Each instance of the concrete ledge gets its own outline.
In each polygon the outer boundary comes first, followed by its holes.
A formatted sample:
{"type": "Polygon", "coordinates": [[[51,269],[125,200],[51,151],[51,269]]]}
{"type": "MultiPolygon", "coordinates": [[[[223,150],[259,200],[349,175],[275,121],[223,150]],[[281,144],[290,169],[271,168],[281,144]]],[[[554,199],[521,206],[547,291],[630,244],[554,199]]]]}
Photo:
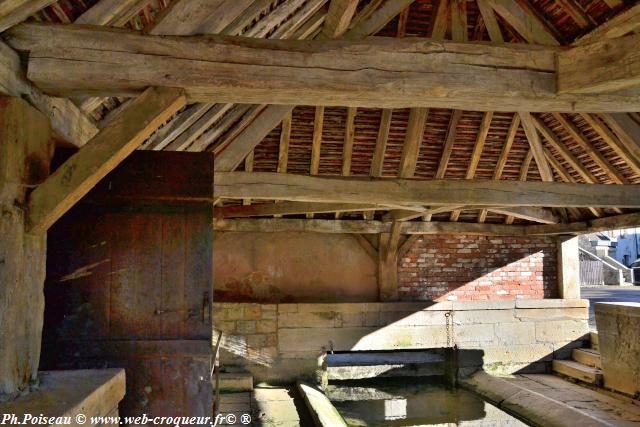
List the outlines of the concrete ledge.
{"type": "Polygon", "coordinates": [[[15,414],[18,420],[22,421],[25,415],[52,417],[69,417],[70,423],[63,423],[69,425],[82,425],[82,423],[77,423],[76,416],[82,414],[89,419],[93,416],[106,416],[117,412],[118,403],[122,400],[125,394],[125,371],[121,369],[102,369],[98,370],[48,371],[39,373],[40,384],[38,390],[10,402],[0,403],[0,413],[7,414],[15,414]]]}
{"type": "Polygon", "coordinates": [[[297,386],[299,391],[303,397],[308,408],[314,420],[315,427],[348,427],[344,419],[333,405],[325,394],[310,385],[298,382],[297,386]]]}

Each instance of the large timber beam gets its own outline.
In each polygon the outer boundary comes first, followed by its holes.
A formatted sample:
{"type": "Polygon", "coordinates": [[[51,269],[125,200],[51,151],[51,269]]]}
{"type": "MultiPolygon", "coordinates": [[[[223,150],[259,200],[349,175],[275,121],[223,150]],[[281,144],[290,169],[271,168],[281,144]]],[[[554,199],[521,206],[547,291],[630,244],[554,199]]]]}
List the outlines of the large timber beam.
{"type": "Polygon", "coordinates": [[[290,202],[283,202],[281,203],[266,203],[238,206],[219,207],[214,209],[214,216],[217,218],[244,218],[261,216],[313,214],[320,213],[372,211],[389,209],[389,207],[384,205],[368,204],[326,203],[290,202]]]}
{"type": "Polygon", "coordinates": [[[77,147],[81,147],[98,132],[98,128],[70,99],[51,97],[44,94],[25,78],[18,54],[5,43],[0,40],[0,92],[11,96],[24,98],[50,120],[52,128],[62,140],[77,147]]]}
{"type": "Polygon", "coordinates": [[[609,40],[604,40],[588,45],[573,48],[558,54],[558,92],[563,93],[595,93],[610,92],[636,88],[640,87],[640,56],[638,52],[640,44],[640,35],[633,35],[609,40]]]}
{"type": "Polygon", "coordinates": [[[453,205],[482,206],[531,206],[554,207],[607,207],[640,208],[640,185],[573,184],[553,182],[536,182],[473,180],[433,180],[318,177],[288,174],[232,172],[219,172],[214,175],[214,197],[301,201],[308,202],[363,203],[402,205],[426,205],[430,206],[453,205]]]}
{"type": "Polygon", "coordinates": [[[29,203],[29,231],[34,234],[42,234],[79,200],[101,179],[130,154],[162,124],[187,103],[182,91],[178,89],[150,88],[132,102],[107,126],[100,131],[97,135],[53,173],[45,182],[41,184],[31,193],[29,203]]]}
{"type": "Polygon", "coordinates": [[[6,31],[6,29],[23,21],[40,10],[55,2],[57,0],[4,0],[0,2],[0,32],[6,31]]]}
{"type": "Polygon", "coordinates": [[[631,94],[556,94],[555,67],[557,48],[512,44],[462,43],[411,38],[371,38],[360,41],[330,40],[324,41],[273,40],[210,36],[200,37],[156,37],[123,30],[97,27],[23,24],[9,31],[8,41],[17,49],[30,51],[28,77],[47,92],[60,95],[86,95],[129,96],[137,94],[149,86],[184,87],[190,102],[230,102],[260,104],[294,104],[378,107],[437,107],[491,111],[565,111],[619,112],[640,110],[640,98],[631,94]]]}
{"type": "Polygon", "coordinates": [[[546,235],[555,234],[559,235],[566,234],[585,234],[613,230],[631,228],[635,228],[640,226],[640,211],[634,213],[617,215],[585,221],[568,223],[569,224],[535,225],[527,226],[527,234],[532,235],[546,235]]]}
{"type": "Polygon", "coordinates": [[[594,30],[578,39],[574,44],[577,45],[585,45],[607,39],[611,39],[624,36],[632,32],[637,32],[640,28],[640,4],[637,4],[626,11],[616,16],[594,29],[594,30]]]}

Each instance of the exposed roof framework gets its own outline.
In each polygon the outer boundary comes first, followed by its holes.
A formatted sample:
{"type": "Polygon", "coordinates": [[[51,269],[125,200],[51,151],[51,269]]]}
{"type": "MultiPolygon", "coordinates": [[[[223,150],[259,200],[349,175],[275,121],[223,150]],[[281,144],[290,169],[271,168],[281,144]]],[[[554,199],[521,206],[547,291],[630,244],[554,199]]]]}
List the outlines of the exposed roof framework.
{"type": "Polygon", "coordinates": [[[525,225],[552,232],[585,232],[595,220],[634,212],[640,208],[636,186],[640,181],[640,62],[632,53],[640,43],[640,3],[620,0],[170,0],[28,1],[12,0],[0,9],[0,30],[9,46],[0,44],[0,53],[12,62],[0,70],[0,89],[13,95],[22,95],[60,122],[57,130],[68,142],[80,147],[117,122],[147,86],[179,86],[185,90],[188,104],[166,121],[138,149],[214,152],[217,187],[215,215],[220,229],[312,229],[387,230],[391,223],[411,221],[410,230],[442,230],[427,223],[458,223],[475,225],[448,226],[452,230],[497,230],[488,225],[504,224],[520,235],[525,225]],[[380,184],[378,198],[336,197],[304,197],[312,188],[284,193],[274,190],[284,182],[281,174],[340,178],[344,184],[357,186],[359,180],[399,178],[398,185],[412,187],[416,180],[443,182],[468,179],[466,189],[448,203],[435,196],[397,201],[380,184]],[[594,186],[592,202],[527,197],[528,183],[547,182],[545,194],[562,194],[554,184],[613,184],[611,188],[594,186]],[[505,187],[524,190],[522,198],[515,191],[501,203],[485,191],[502,180],[505,187]],[[19,24],[24,21],[124,28],[118,32],[108,28],[19,24]],[[273,40],[257,41],[201,37],[215,34],[273,40]],[[13,49],[25,52],[26,80],[13,49]],[[195,37],[158,40],[157,35],[195,37]],[[200,81],[189,80],[200,72],[200,81]]]}

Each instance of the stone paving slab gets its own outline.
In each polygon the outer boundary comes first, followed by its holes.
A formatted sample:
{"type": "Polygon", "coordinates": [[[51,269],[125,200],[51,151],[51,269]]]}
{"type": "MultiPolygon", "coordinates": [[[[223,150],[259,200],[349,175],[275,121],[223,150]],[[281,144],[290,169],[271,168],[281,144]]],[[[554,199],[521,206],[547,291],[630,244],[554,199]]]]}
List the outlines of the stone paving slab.
{"type": "Polygon", "coordinates": [[[511,377],[494,377],[481,371],[464,382],[465,386],[488,399],[502,409],[524,418],[535,425],[555,427],[572,427],[578,425],[582,427],[605,426],[640,427],[640,402],[629,399],[610,396],[564,380],[555,376],[539,374],[519,375],[511,377]]]}

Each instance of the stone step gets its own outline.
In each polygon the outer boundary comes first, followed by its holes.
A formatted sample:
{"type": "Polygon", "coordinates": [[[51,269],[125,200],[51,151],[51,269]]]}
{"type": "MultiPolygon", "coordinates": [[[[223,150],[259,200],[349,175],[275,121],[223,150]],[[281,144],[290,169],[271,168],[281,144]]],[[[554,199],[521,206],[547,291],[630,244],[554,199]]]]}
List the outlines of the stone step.
{"type": "Polygon", "coordinates": [[[220,373],[220,392],[236,392],[253,391],[253,376],[249,373],[220,373]]]}
{"type": "Polygon", "coordinates": [[[553,360],[553,371],[571,378],[595,385],[602,385],[603,379],[603,375],[602,370],[595,368],[570,360],[553,360]]]}
{"type": "Polygon", "coordinates": [[[599,352],[599,341],[598,332],[590,332],[590,336],[591,348],[592,349],[599,352]]]}
{"type": "Polygon", "coordinates": [[[588,366],[597,368],[602,370],[601,358],[599,352],[592,349],[582,349],[578,348],[572,350],[572,359],[577,362],[588,366]]]}
{"type": "Polygon", "coordinates": [[[444,355],[427,352],[399,352],[355,352],[331,354],[327,355],[327,370],[328,380],[349,380],[382,377],[407,377],[444,375],[444,355]]]}

